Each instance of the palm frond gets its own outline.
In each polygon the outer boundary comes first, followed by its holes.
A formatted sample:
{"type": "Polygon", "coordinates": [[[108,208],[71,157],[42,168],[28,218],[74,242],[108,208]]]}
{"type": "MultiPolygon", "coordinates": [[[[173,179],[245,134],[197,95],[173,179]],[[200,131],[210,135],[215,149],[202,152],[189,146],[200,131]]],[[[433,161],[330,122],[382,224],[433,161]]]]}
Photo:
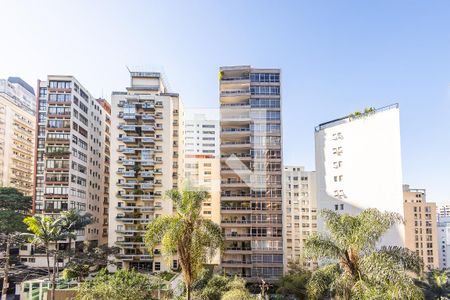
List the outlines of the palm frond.
{"type": "Polygon", "coordinates": [[[383,246],[378,252],[388,256],[395,260],[398,264],[402,265],[405,270],[411,271],[419,275],[423,272],[424,265],[423,261],[419,255],[412,251],[406,248],[395,246],[383,246]]]}
{"type": "Polygon", "coordinates": [[[333,259],[338,259],[342,254],[343,250],[338,247],[329,237],[322,235],[318,234],[314,234],[308,238],[305,242],[304,249],[305,253],[305,257],[309,258],[318,259],[324,258],[333,259]]]}
{"type": "Polygon", "coordinates": [[[309,299],[319,299],[323,296],[328,292],[332,292],[333,287],[333,283],[337,278],[340,274],[338,264],[331,264],[322,267],[315,271],[312,275],[307,286],[308,294],[309,299]]]}

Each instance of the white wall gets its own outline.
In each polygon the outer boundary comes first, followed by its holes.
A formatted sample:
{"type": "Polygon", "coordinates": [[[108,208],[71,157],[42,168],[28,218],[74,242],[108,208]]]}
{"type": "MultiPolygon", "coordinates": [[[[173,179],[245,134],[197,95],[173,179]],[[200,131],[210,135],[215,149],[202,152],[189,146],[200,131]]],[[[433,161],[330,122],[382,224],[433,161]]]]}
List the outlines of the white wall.
{"type": "MultiPolygon", "coordinates": [[[[392,109],[371,114],[362,118],[342,121],[335,125],[316,132],[316,162],[318,193],[318,211],[325,208],[335,210],[335,205],[338,205],[338,212],[356,214],[367,208],[376,208],[382,211],[398,212],[403,215],[402,174],[400,136],[399,108],[390,108],[392,109]],[[333,154],[333,149],[341,146],[342,154],[333,154]],[[341,181],[335,182],[334,176],[342,176],[341,181]],[[340,162],[341,166],[334,166],[340,162]],[[337,138],[340,133],[342,138],[337,138]],[[340,196],[336,196],[336,190],[340,196]]],[[[389,231],[381,241],[381,245],[404,245],[404,230],[403,225],[399,225],[389,231]]],[[[318,225],[319,231],[324,229],[323,221],[319,219],[318,225]]]]}

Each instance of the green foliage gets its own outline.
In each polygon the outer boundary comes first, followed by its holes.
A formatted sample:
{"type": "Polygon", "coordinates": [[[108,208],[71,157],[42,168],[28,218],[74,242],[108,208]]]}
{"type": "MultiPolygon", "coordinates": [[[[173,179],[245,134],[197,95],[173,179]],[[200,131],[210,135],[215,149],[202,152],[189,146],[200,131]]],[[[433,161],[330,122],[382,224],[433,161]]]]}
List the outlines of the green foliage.
{"type": "Polygon", "coordinates": [[[423,289],[425,293],[426,299],[445,299],[450,298],[450,278],[448,270],[433,270],[427,273],[424,280],[417,280],[415,283],[423,289]]]}
{"type": "Polygon", "coordinates": [[[37,245],[43,245],[47,247],[49,243],[58,241],[64,239],[65,237],[62,226],[60,226],[60,220],[51,218],[51,217],[39,215],[31,216],[27,217],[22,221],[28,226],[28,230],[33,234],[31,242],[37,245]]]}
{"type": "Polygon", "coordinates": [[[31,197],[25,196],[14,188],[0,188],[0,233],[5,235],[12,234],[18,232],[26,232],[26,227],[23,221],[25,217],[30,211],[32,206],[31,201],[31,197]]]}
{"type": "Polygon", "coordinates": [[[401,215],[395,213],[381,212],[375,209],[368,209],[357,215],[339,214],[330,210],[324,210],[322,214],[330,235],[315,234],[306,240],[305,247],[305,253],[308,258],[336,261],[337,263],[325,265],[314,272],[308,284],[308,294],[310,299],[318,299],[323,296],[330,293],[341,299],[423,299],[423,293],[414,283],[408,272],[420,274],[423,268],[423,262],[417,254],[401,247],[384,247],[376,250],[376,244],[380,239],[393,225],[402,221],[401,215]]]}
{"type": "Polygon", "coordinates": [[[148,276],[132,271],[122,269],[113,274],[108,274],[106,270],[103,270],[98,274],[92,280],[84,282],[80,287],[75,297],[75,300],[109,300],[113,299],[130,300],[142,300],[151,299],[151,293],[156,287],[152,285],[148,276]]]}
{"type": "Polygon", "coordinates": [[[176,210],[176,214],[163,216],[159,217],[149,224],[145,236],[145,241],[149,248],[149,252],[152,253],[157,245],[161,243],[161,251],[167,263],[170,264],[172,255],[176,252],[178,256],[182,270],[184,280],[189,296],[191,287],[200,274],[205,263],[213,257],[218,249],[222,249],[223,245],[223,235],[220,226],[209,220],[205,219],[201,216],[202,202],[210,196],[204,191],[185,191],[181,192],[174,190],[166,192],[167,197],[171,199],[176,210]]]}
{"type": "Polygon", "coordinates": [[[62,275],[63,279],[68,280],[76,279],[80,281],[84,278],[86,278],[89,274],[90,267],[89,265],[74,263],[70,263],[65,266],[65,267],[62,273],[62,275]]]}
{"type": "Polygon", "coordinates": [[[311,276],[311,271],[296,267],[296,268],[290,270],[289,273],[281,278],[278,283],[279,288],[276,291],[277,294],[282,295],[287,297],[290,296],[294,296],[300,300],[306,299],[307,295],[307,285],[311,276]]]}
{"type": "Polygon", "coordinates": [[[245,289],[233,289],[228,291],[222,296],[221,300],[237,300],[235,299],[244,300],[256,300],[257,298],[253,296],[245,289]]]}
{"type": "Polygon", "coordinates": [[[28,214],[32,207],[32,198],[28,196],[25,196],[15,188],[0,188],[0,210],[7,210],[20,212],[23,214],[28,214]]]}

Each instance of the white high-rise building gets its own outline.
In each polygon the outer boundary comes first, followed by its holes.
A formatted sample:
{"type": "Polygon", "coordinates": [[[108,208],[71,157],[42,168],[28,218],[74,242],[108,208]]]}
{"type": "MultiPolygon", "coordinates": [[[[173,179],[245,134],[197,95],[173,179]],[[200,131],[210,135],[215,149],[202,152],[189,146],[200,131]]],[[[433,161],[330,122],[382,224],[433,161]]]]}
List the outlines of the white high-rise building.
{"type": "Polygon", "coordinates": [[[219,110],[215,109],[186,109],[185,114],[185,155],[209,155],[214,157],[218,157],[220,152],[220,123],[219,110]]]}
{"type": "MultiPolygon", "coordinates": [[[[357,214],[368,208],[376,208],[382,211],[396,212],[403,215],[402,169],[401,156],[399,105],[395,104],[378,109],[369,108],[362,113],[355,113],[345,117],[321,124],[316,127],[315,137],[316,151],[316,162],[318,195],[318,209],[329,209],[342,213],[357,214]]],[[[380,244],[385,245],[395,245],[404,246],[404,225],[395,225],[383,238],[380,244]]],[[[320,232],[325,230],[323,220],[319,218],[318,227],[320,232]]]]}
{"type": "Polygon", "coordinates": [[[118,264],[124,267],[147,271],[163,271],[169,268],[178,269],[178,262],[175,256],[169,267],[165,264],[161,255],[160,247],[156,247],[153,257],[148,252],[148,248],[145,244],[143,238],[146,226],[155,219],[164,215],[172,214],[174,209],[172,201],[164,201],[163,196],[166,191],[176,188],[181,187],[184,165],[183,138],[184,134],[183,117],[183,108],[178,94],[168,92],[166,81],[160,72],[150,72],[130,71],[131,83],[126,92],[112,92],[111,145],[111,164],[109,214],[109,246],[116,246],[120,248],[120,253],[116,258],[118,264]]]}
{"type": "Polygon", "coordinates": [[[439,263],[439,269],[448,269],[450,266],[450,216],[438,216],[437,229],[437,235],[439,263]]]}
{"type": "MultiPolygon", "coordinates": [[[[317,232],[317,209],[316,186],[316,175],[315,171],[305,171],[304,167],[296,166],[285,166],[283,173],[283,193],[284,197],[283,218],[284,230],[285,262],[287,269],[287,264],[291,261],[296,261],[303,258],[303,252],[305,240],[311,235],[317,232]]],[[[310,262],[304,261],[306,266],[311,266],[310,262]]]]}

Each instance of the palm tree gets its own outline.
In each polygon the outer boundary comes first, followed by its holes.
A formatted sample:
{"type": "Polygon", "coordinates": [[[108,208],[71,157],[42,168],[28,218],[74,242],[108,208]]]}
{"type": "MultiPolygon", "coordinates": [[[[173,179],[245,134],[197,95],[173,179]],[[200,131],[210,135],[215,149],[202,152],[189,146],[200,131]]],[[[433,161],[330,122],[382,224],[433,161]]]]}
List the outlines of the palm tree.
{"type": "Polygon", "coordinates": [[[68,245],[69,263],[71,259],[71,247],[72,239],[76,239],[76,231],[80,230],[84,228],[93,222],[92,216],[88,213],[81,213],[74,209],[70,209],[70,210],[62,212],[60,218],[60,223],[63,228],[62,228],[66,235],[68,239],[68,245]]]}
{"type": "Polygon", "coordinates": [[[448,271],[444,270],[433,270],[430,272],[428,272],[424,281],[417,281],[417,284],[423,289],[425,293],[426,299],[446,299],[450,298],[450,280],[448,271]]]}
{"type": "Polygon", "coordinates": [[[313,273],[308,285],[309,299],[318,299],[327,293],[334,294],[337,299],[423,299],[423,292],[414,283],[408,272],[420,274],[423,268],[423,262],[417,254],[405,248],[393,246],[376,248],[376,244],[380,239],[393,225],[401,222],[402,218],[398,213],[381,212],[376,209],[368,209],[355,216],[340,214],[330,210],[321,211],[330,234],[316,234],[307,239],[305,243],[305,253],[308,258],[327,260],[332,263],[323,266],[313,273]]]}
{"type": "Polygon", "coordinates": [[[56,280],[56,265],[58,257],[58,247],[57,242],[65,239],[66,235],[61,224],[61,219],[54,219],[50,217],[46,216],[38,215],[30,217],[25,217],[24,222],[28,227],[28,231],[32,232],[32,244],[36,245],[40,245],[44,246],[46,252],[47,264],[48,276],[52,286],[52,300],[54,300],[55,296],[56,280]],[[51,276],[50,265],[50,245],[54,243],[55,249],[53,252],[53,276],[51,276]]]}
{"type": "Polygon", "coordinates": [[[176,210],[176,214],[159,217],[149,224],[145,236],[145,241],[152,254],[156,245],[161,244],[162,253],[167,262],[170,262],[172,255],[177,254],[182,269],[183,277],[187,292],[187,299],[191,300],[191,291],[193,282],[196,280],[204,264],[215,255],[216,251],[223,248],[223,235],[220,226],[210,221],[201,217],[202,202],[210,195],[204,191],[181,191],[173,190],[166,192],[166,196],[171,199],[176,210]]]}

